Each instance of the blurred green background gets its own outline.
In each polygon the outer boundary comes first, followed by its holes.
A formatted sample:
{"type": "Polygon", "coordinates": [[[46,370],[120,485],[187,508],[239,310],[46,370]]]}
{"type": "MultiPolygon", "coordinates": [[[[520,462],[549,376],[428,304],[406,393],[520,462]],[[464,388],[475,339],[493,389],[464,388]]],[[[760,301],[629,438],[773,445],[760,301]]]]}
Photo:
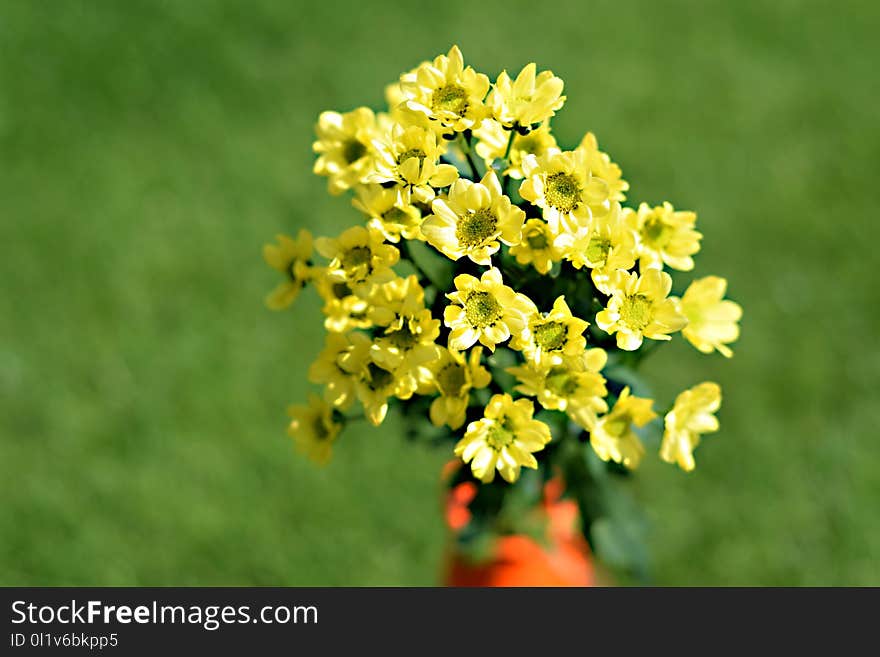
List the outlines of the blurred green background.
{"type": "Polygon", "coordinates": [[[645,369],[662,407],[682,388],[710,378],[723,384],[722,432],[705,440],[692,476],[648,457],[637,490],[650,518],[655,584],[880,585],[880,405],[878,399],[880,304],[875,265],[880,228],[875,191],[880,167],[879,6],[875,3],[747,2],[535,2],[347,3],[99,1],[49,2],[11,0],[0,4],[0,520],[0,585],[428,585],[436,582],[445,538],[438,505],[438,469],[450,455],[405,443],[394,429],[349,431],[329,468],[319,470],[294,453],[284,431],[286,405],[305,396],[305,371],[322,337],[317,301],[307,293],[293,314],[271,314],[261,301],[277,279],[259,257],[262,243],[303,226],[331,235],[358,218],[345,200],[328,197],[324,180],[311,176],[313,125],[320,110],[382,104],[382,87],[402,71],[459,43],[468,62],[491,76],[534,60],[565,79],[568,102],[554,124],[559,140],[573,146],[591,128],[631,181],[630,202],[667,200],[698,212],[705,238],[697,272],[723,274],[746,313],[734,360],[701,356],[681,340],[648,359],[645,369]]]}

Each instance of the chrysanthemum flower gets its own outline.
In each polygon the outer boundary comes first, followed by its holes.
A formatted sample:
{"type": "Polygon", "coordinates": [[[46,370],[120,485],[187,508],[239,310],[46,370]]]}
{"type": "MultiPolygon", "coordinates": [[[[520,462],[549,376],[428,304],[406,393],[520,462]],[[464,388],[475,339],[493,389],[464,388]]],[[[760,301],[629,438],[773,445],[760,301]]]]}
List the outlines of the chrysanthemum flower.
{"type": "Polygon", "coordinates": [[[290,306],[299,294],[304,283],[311,278],[311,269],[308,262],[312,254],[313,242],[311,233],[304,229],[299,231],[296,241],[284,235],[277,235],[278,245],[268,244],[264,246],[263,253],[264,259],[268,265],[285,275],[285,280],[281,283],[266,297],[265,302],[268,307],[273,310],[280,310],[290,306]]]}
{"type": "Polygon", "coordinates": [[[488,77],[475,71],[470,67],[464,68],[462,53],[457,46],[453,46],[447,55],[440,55],[431,62],[420,65],[412,76],[402,76],[400,83],[400,88],[405,99],[404,103],[411,110],[420,113],[439,124],[443,129],[460,132],[470,128],[485,118],[487,111],[483,102],[490,85],[488,77]]]}
{"type": "Polygon", "coordinates": [[[339,423],[335,422],[332,417],[332,407],[312,393],[309,397],[309,406],[293,405],[288,408],[288,414],[292,419],[288,427],[288,433],[293,438],[297,448],[315,462],[321,465],[328,463],[332,456],[332,447],[342,427],[339,423]]]}
{"type": "Polygon", "coordinates": [[[548,410],[559,410],[567,412],[570,417],[581,426],[589,430],[594,426],[598,414],[607,412],[608,408],[604,398],[607,394],[604,377],[599,373],[607,361],[607,355],[604,350],[596,348],[584,351],[580,357],[569,359],[559,365],[539,365],[531,362],[521,366],[508,368],[506,371],[515,376],[520,383],[515,389],[525,395],[536,397],[541,405],[548,410]]]}
{"type": "Polygon", "coordinates": [[[319,238],[315,243],[316,248],[320,254],[331,260],[327,270],[327,276],[334,281],[346,283],[354,293],[363,296],[369,293],[374,285],[384,283],[393,279],[395,275],[391,268],[399,260],[399,251],[393,246],[384,243],[383,236],[378,230],[355,226],[346,230],[337,238],[319,238]]]}
{"type": "Polygon", "coordinates": [[[549,124],[546,123],[524,135],[515,132],[508,154],[507,149],[511,133],[496,121],[487,118],[473,134],[479,140],[475,148],[477,153],[485,162],[487,169],[492,167],[494,161],[505,157],[507,152],[507,165],[502,174],[518,180],[523,178],[522,165],[523,158],[528,155],[540,157],[552,150],[558,150],[557,143],[551,132],[549,124]]]}
{"type": "Polygon", "coordinates": [[[413,202],[429,203],[435,196],[435,189],[450,186],[459,176],[458,171],[454,165],[439,163],[440,156],[446,151],[446,144],[431,130],[417,126],[405,127],[399,124],[394,124],[384,137],[373,141],[373,146],[375,150],[374,169],[366,178],[367,182],[380,183],[397,183],[401,203],[406,204],[413,202]]]}
{"type": "Polygon", "coordinates": [[[555,263],[563,258],[564,251],[558,246],[557,241],[558,236],[554,233],[550,225],[542,219],[533,218],[527,220],[523,227],[521,241],[511,247],[509,252],[520,265],[531,264],[540,274],[547,274],[555,263]]]}
{"type": "Polygon", "coordinates": [[[372,141],[375,137],[375,114],[368,108],[362,107],[344,114],[328,111],[321,113],[316,129],[318,139],[313,145],[313,150],[320,154],[314,165],[314,173],[328,177],[328,188],[331,194],[338,195],[360,183],[371,168],[372,153],[371,148],[372,141]]]}
{"type": "Polygon", "coordinates": [[[682,330],[682,335],[696,348],[705,354],[716,350],[729,359],[734,353],[726,344],[736,341],[739,336],[739,327],[737,323],[742,318],[742,309],[740,305],[730,300],[723,300],[727,286],[727,280],[713,275],[692,281],[681,299],[680,307],[689,324],[682,330]]]}
{"type": "Polygon", "coordinates": [[[398,377],[410,377],[414,380],[411,387],[415,388],[419,367],[435,360],[438,355],[438,348],[435,341],[439,334],[440,321],[432,318],[430,310],[425,309],[415,313],[403,316],[400,322],[387,327],[384,332],[376,335],[371,348],[375,362],[389,369],[396,371],[398,377]]]}
{"type": "Polygon", "coordinates": [[[372,340],[365,333],[352,333],[349,338],[352,347],[339,358],[340,367],[354,376],[356,393],[364,408],[365,415],[373,425],[378,426],[383,422],[387,413],[389,397],[396,397],[409,400],[415,390],[416,382],[413,377],[399,376],[396,370],[377,361],[372,340]]]}
{"type": "Polygon", "coordinates": [[[420,229],[429,243],[454,261],[465,255],[477,264],[489,265],[493,254],[497,253],[500,248],[500,241],[510,246],[519,242],[525,217],[524,211],[513,205],[508,197],[503,194],[496,173],[490,170],[478,184],[461,177],[452,184],[447,197],[435,199],[432,204],[433,215],[426,217],[420,229]]]}
{"type": "Polygon", "coordinates": [[[509,129],[521,126],[525,127],[545,121],[554,115],[564,104],[566,98],[562,94],[564,84],[562,79],[557,77],[550,71],[544,71],[536,75],[536,63],[530,63],[523,68],[513,82],[505,70],[501,73],[487,99],[486,104],[491,109],[494,119],[509,129]]]}
{"type": "Polygon", "coordinates": [[[587,132],[576,150],[580,150],[584,152],[587,165],[591,172],[606,182],[609,188],[609,196],[612,201],[625,201],[625,193],[629,188],[629,183],[622,179],[622,172],[620,167],[611,160],[609,155],[599,150],[597,139],[592,132],[587,132]]]}
{"type": "Polygon", "coordinates": [[[521,467],[537,468],[537,462],[532,453],[542,450],[551,439],[549,427],[541,421],[533,419],[534,405],[529,399],[513,400],[509,394],[493,396],[486,407],[483,419],[470,423],[463,438],[456,444],[455,453],[466,463],[470,463],[473,475],[485,483],[492,482],[496,469],[507,482],[512,483],[519,478],[521,467]]]}
{"type": "Polygon", "coordinates": [[[464,424],[471,390],[485,388],[491,382],[491,375],[487,369],[481,365],[482,347],[474,347],[467,358],[462,353],[441,347],[439,357],[429,365],[430,380],[439,396],[432,401],[429,412],[430,421],[436,426],[447,425],[455,431],[464,424]]]}
{"type": "Polygon", "coordinates": [[[357,197],[351,202],[355,207],[369,217],[369,226],[380,231],[386,240],[393,243],[398,243],[402,237],[409,240],[418,239],[423,239],[420,228],[421,220],[421,211],[413,205],[401,202],[399,193],[393,188],[387,189],[378,184],[358,186],[357,191],[357,197]]]}
{"type": "Polygon", "coordinates": [[[704,382],[678,395],[673,408],[665,417],[665,430],[660,450],[661,459],[669,463],[677,463],[684,471],[691,471],[696,467],[692,451],[699,445],[701,434],[716,432],[719,428],[718,419],[713,415],[721,406],[721,390],[718,384],[711,382],[704,382]]]}
{"type": "Polygon", "coordinates": [[[340,366],[340,357],[351,349],[351,344],[346,336],[338,333],[328,333],[325,339],[325,344],[324,348],[310,366],[308,372],[308,380],[312,383],[324,386],[324,400],[336,408],[345,409],[350,406],[354,398],[354,381],[352,375],[340,366]]]}
{"type": "Polygon", "coordinates": [[[558,365],[566,358],[574,358],[582,354],[587,343],[583,333],[589,325],[587,321],[574,317],[563,296],[559,296],[555,301],[550,312],[542,315],[536,308],[527,318],[526,330],[512,342],[512,347],[521,350],[529,361],[542,365],[558,365]]]}
{"type": "MultiPolygon", "coordinates": [[[[682,271],[693,270],[694,262],[691,256],[699,251],[702,234],[695,230],[696,214],[692,212],[676,211],[670,203],[664,202],[662,206],[652,207],[645,203],[640,204],[637,214],[637,225],[639,237],[640,268],[654,267],[661,268],[665,264],[671,268],[682,271]]],[[[635,212],[627,208],[628,213],[635,212]]]]}
{"type": "Polygon", "coordinates": [[[398,277],[376,288],[370,298],[369,316],[376,325],[400,330],[406,320],[425,309],[425,293],[416,276],[411,275],[406,277],[398,277]]]}
{"type": "Polygon", "coordinates": [[[366,300],[356,295],[346,283],[330,276],[325,268],[314,268],[312,279],[316,289],[324,302],[321,312],[325,315],[324,326],[328,332],[343,333],[353,329],[369,328],[373,324],[368,315],[369,304],[366,300]]]}
{"type": "Polygon", "coordinates": [[[447,306],[444,312],[444,324],[451,329],[448,348],[460,351],[466,350],[478,341],[493,352],[496,345],[505,341],[512,335],[520,335],[525,328],[526,319],[534,310],[534,304],[525,295],[515,292],[503,283],[501,273],[497,268],[491,268],[478,279],[464,273],[454,279],[456,291],[446,295],[453,303],[447,306]]]}
{"type": "Polygon", "coordinates": [[[616,334],[617,346],[625,351],[634,351],[640,347],[644,338],[659,340],[671,340],[670,333],[680,330],[687,324],[687,320],[678,308],[677,300],[668,296],[672,283],[671,277],[665,272],[655,269],[648,269],[640,277],[636,272],[616,271],[609,285],[612,292],[606,308],[596,314],[596,324],[609,334],[616,334]]]}
{"type": "Polygon", "coordinates": [[[631,469],[637,468],[645,452],[643,445],[632,429],[633,425],[640,428],[658,416],[652,409],[653,400],[631,396],[628,387],[624,389],[611,411],[597,420],[590,432],[590,442],[596,454],[604,461],[612,460],[631,469]]]}
{"type": "Polygon", "coordinates": [[[552,150],[539,158],[529,155],[523,159],[522,168],[524,179],[518,191],[522,197],[543,210],[543,216],[557,234],[566,231],[575,232],[588,226],[592,216],[600,216],[608,211],[609,192],[608,185],[600,178],[591,174],[587,166],[584,151],[562,151],[552,150]]]}
{"type": "Polygon", "coordinates": [[[633,267],[637,257],[637,249],[635,219],[634,215],[623,215],[619,202],[614,202],[606,215],[594,219],[590,226],[575,233],[564,233],[557,239],[557,245],[576,269],[587,267],[591,269],[591,275],[594,285],[605,294],[610,294],[610,277],[618,270],[625,270],[633,267]]]}

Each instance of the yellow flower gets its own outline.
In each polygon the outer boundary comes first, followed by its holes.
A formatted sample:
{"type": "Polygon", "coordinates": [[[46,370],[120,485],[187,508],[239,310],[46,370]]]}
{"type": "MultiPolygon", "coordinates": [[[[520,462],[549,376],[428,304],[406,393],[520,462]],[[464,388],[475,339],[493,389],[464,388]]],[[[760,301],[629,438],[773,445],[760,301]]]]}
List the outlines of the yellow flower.
{"type": "Polygon", "coordinates": [[[543,407],[549,410],[559,410],[567,412],[572,419],[584,428],[589,429],[593,427],[599,413],[605,413],[608,409],[604,398],[607,394],[604,377],[599,373],[607,361],[606,351],[597,348],[584,351],[580,357],[566,360],[563,364],[553,365],[539,365],[531,362],[521,366],[508,368],[506,371],[515,376],[520,383],[515,389],[528,396],[535,396],[543,407]]]}
{"type": "Polygon", "coordinates": [[[720,427],[717,418],[713,415],[721,406],[721,390],[718,384],[711,382],[704,382],[678,395],[673,408],[665,417],[665,430],[660,450],[661,459],[668,463],[677,463],[684,471],[691,471],[696,467],[692,451],[699,445],[701,434],[715,432],[720,427]]]}
{"type": "Polygon", "coordinates": [[[507,394],[493,396],[486,407],[483,418],[468,425],[465,435],[457,444],[454,451],[465,463],[470,463],[473,475],[485,483],[491,482],[494,478],[496,468],[507,482],[512,483],[519,478],[521,467],[537,468],[537,462],[532,453],[542,450],[551,439],[549,427],[541,421],[533,419],[534,406],[530,400],[520,399],[515,401],[507,394]]]}
{"type": "Polygon", "coordinates": [[[362,185],[357,188],[357,197],[351,202],[355,207],[369,217],[369,227],[379,230],[388,242],[398,243],[402,237],[409,240],[422,239],[420,227],[421,221],[421,211],[413,205],[401,202],[396,189],[387,189],[378,184],[362,185]]]}
{"type": "Polygon", "coordinates": [[[491,268],[478,279],[464,273],[454,279],[456,291],[446,295],[453,303],[446,307],[444,313],[444,324],[451,329],[448,348],[463,351],[478,341],[494,352],[495,345],[505,341],[512,335],[520,335],[525,328],[526,319],[534,310],[534,305],[525,295],[515,292],[503,283],[501,273],[497,268],[491,268]]]}
{"type": "Polygon", "coordinates": [[[438,142],[437,135],[431,130],[414,125],[407,127],[395,123],[383,138],[374,140],[373,145],[376,153],[373,172],[366,177],[367,182],[380,183],[396,183],[400,197],[399,203],[406,205],[412,202],[429,203],[435,196],[435,188],[447,187],[458,178],[458,171],[454,165],[437,163],[447,148],[442,140],[438,142]]]}
{"type": "Polygon", "coordinates": [[[651,409],[653,400],[631,396],[628,386],[622,392],[610,413],[597,419],[590,433],[590,440],[595,453],[604,461],[612,460],[631,469],[637,468],[645,452],[641,442],[634,432],[632,426],[641,427],[658,416],[651,409]]]}
{"type": "Polygon", "coordinates": [[[332,419],[332,408],[317,396],[312,394],[309,398],[309,406],[293,405],[288,408],[288,414],[292,419],[288,427],[288,433],[293,438],[297,448],[313,461],[321,465],[328,463],[331,458],[333,444],[343,426],[332,419]]]}
{"type": "MultiPolygon", "coordinates": [[[[507,156],[507,168],[501,173],[515,179],[523,179],[522,164],[523,158],[528,155],[542,156],[551,150],[558,150],[557,143],[551,133],[549,124],[547,123],[525,135],[514,133],[513,141],[507,156]]],[[[485,162],[487,169],[491,168],[494,161],[505,157],[510,136],[510,132],[496,121],[487,118],[473,134],[479,140],[475,148],[476,152],[485,162]]]]}
{"type": "Polygon", "coordinates": [[[480,364],[483,347],[474,347],[466,360],[462,353],[440,347],[440,357],[429,365],[430,379],[439,396],[432,401],[429,412],[431,422],[436,426],[446,424],[455,431],[464,424],[467,409],[470,399],[470,390],[484,388],[491,382],[491,376],[487,369],[480,364]]]}
{"type": "Polygon", "coordinates": [[[527,359],[540,365],[558,365],[566,358],[573,358],[581,355],[587,343],[583,333],[589,325],[588,322],[573,316],[563,296],[559,296],[555,301],[550,312],[545,315],[535,309],[527,318],[526,330],[512,342],[512,347],[523,351],[527,359]]]}
{"type": "Polygon", "coordinates": [[[612,293],[606,308],[596,314],[596,324],[609,334],[617,334],[617,347],[627,351],[634,351],[640,347],[644,338],[659,340],[671,340],[670,333],[680,330],[687,324],[687,320],[680,312],[676,299],[668,297],[672,282],[671,277],[665,272],[655,269],[648,269],[640,276],[635,272],[627,272],[619,269],[612,278],[610,285],[612,293]]]}
{"type": "Polygon", "coordinates": [[[324,386],[324,398],[327,403],[341,409],[349,408],[354,398],[354,381],[350,373],[340,367],[340,357],[349,351],[351,346],[347,336],[336,333],[328,333],[325,339],[325,347],[308,369],[308,381],[324,386]]]}
{"type": "Polygon", "coordinates": [[[409,399],[415,390],[416,382],[413,377],[402,377],[392,368],[377,362],[372,340],[364,333],[354,333],[350,335],[351,348],[339,357],[340,368],[354,375],[356,393],[364,408],[366,416],[373,425],[377,426],[382,423],[387,413],[389,398],[395,396],[401,399],[409,399]]]}
{"type": "Polygon", "coordinates": [[[587,132],[577,150],[584,150],[587,165],[592,173],[605,181],[609,187],[610,199],[614,201],[625,201],[625,193],[629,188],[629,183],[622,179],[622,172],[619,166],[613,162],[607,154],[599,150],[596,136],[591,132],[587,132]]]}
{"type": "Polygon", "coordinates": [[[525,215],[521,209],[513,205],[508,197],[502,194],[501,186],[494,171],[489,170],[478,184],[462,178],[453,183],[446,198],[436,198],[432,204],[433,214],[425,218],[421,230],[428,242],[451,259],[456,260],[465,255],[477,264],[489,265],[493,254],[497,253],[500,248],[500,241],[510,246],[519,242],[525,215]]]}
{"type": "Polygon", "coordinates": [[[420,113],[439,124],[443,129],[461,132],[480,122],[488,114],[483,102],[490,85],[488,77],[475,71],[470,67],[464,68],[462,54],[457,46],[453,46],[447,55],[440,55],[431,62],[420,65],[415,71],[414,75],[405,75],[401,77],[400,86],[407,108],[420,113]]]}
{"type": "Polygon", "coordinates": [[[331,280],[346,283],[358,296],[364,296],[369,293],[374,285],[392,280],[396,276],[391,268],[399,260],[399,252],[395,247],[383,243],[383,236],[378,230],[355,226],[343,232],[337,239],[320,238],[314,243],[319,253],[331,261],[327,269],[327,275],[331,280]]]}
{"type": "Polygon", "coordinates": [[[405,278],[398,277],[381,286],[376,288],[370,298],[371,305],[369,313],[370,318],[376,325],[398,329],[402,327],[406,319],[425,309],[425,300],[424,291],[415,275],[411,275],[405,278]]]}
{"type": "Polygon", "coordinates": [[[634,215],[623,215],[619,202],[614,202],[611,207],[611,211],[604,216],[595,218],[590,227],[573,234],[565,233],[558,238],[557,245],[576,269],[584,267],[592,269],[591,275],[595,286],[606,295],[610,293],[611,278],[616,271],[629,269],[634,266],[637,256],[637,248],[634,215]]]}
{"type": "MultiPolygon", "coordinates": [[[[691,256],[699,251],[702,234],[695,230],[696,214],[692,212],[676,211],[670,203],[664,202],[663,206],[651,207],[644,203],[640,205],[637,214],[637,226],[639,234],[640,268],[650,267],[662,268],[663,264],[680,271],[689,271],[693,269],[694,262],[691,256]]],[[[627,208],[628,213],[635,212],[627,208]]]]}
{"type": "Polygon", "coordinates": [[[527,220],[523,227],[522,236],[520,243],[512,246],[509,251],[520,265],[532,264],[535,269],[542,274],[547,274],[552,267],[553,263],[562,259],[563,251],[557,244],[557,236],[553,231],[549,224],[541,219],[534,218],[527,220]]]}
{"type": "Polygon", "coordinates": [[[314,173],[328,177],[328,188],[331,194],[336,195],[340,194],[361,182],[372,167],[371,143],[375,135],[375,116],[370,108],[362,107],[344,114],[329,111],[321,113],[316,129],[317,140],[313,145],[313,150],[320,154],[314,165],[314,173]]]}
{"type": "Polygon", "coordinates": [[[564,151],[552,150],[539,158],[529,154],[522,161],[522,170],[525,178],[519,189],[521,197],[543,209],[543,216],[557,234],[566,231],[575,232],[588,226],[593,215],[600,216],[608,211],[609,189],[605,181],[591,174],[587,167],[584,151],[564,151]]]}
{"type": "Polygon", "coordinates": [[[726,279],[714,276],[709,276],[701,279],[694,280],[687,289],[680,302],[680,309],[688,320],[688,324],[682,331],[682,335],[695,347],[704,354],[716,350],[729,359],[734,354],[726,344],[736,341],[739,336],[739,327],[737,323],[742,318],[742,309],[740,305],[730,300],[723,300],[727,286],[726,279]]]}
{"type": "Polygon", "coordinates": [[[424,309],[420,311],[402,316],[399,321],[388,326],[383,333],[377,334],[371,348],[373,361],[387,369],[395,371],[398,378],[407,377],[413,381],[406,385],[415,389],[420,367],[435,360],[438,355],[438,347],[434,343],[439,334],[439,320],[433,319],[430,310],[424,309]]]}
{"type": "Polygon", "coordinates": [[[265,303],[271,310],[279,310],[290,306],[297,297],[304,283],[311,278],[311,269],[308,262],[312,254],[312,236],[309,231],[302,229],[295,240],[284,235],[277,235],[278,245],[266,244],[263,249],[263,255],[267,264],[285,275],[286,280],[279,284],[266,298],[265,303]]]}
{"type": "Polygon", "coordinates": [[[505,70],[500,74],[487,100],[487,104],[492,111],[494,118],[508,129],[540,123],[550,118],[563,106],[565,98],[562,94],[564,84],[562,79],[555,76],[549,71],[544,71],[536,76],[536,66],[534,62],[525,66],[513,82],[505,70]]]}
{"type": "Polygon", "coordinates": [[[325,316],[324,325],[327,331],[338,333],[343,333],[353,329],[371,327],[373,323],[368,315],[369,305],[366,300],[354,294],[352,290],[347,284],[328,275],[326,269],[313,269],[313,280],[318,293],[325,302],[322,311],[325,316]]]}

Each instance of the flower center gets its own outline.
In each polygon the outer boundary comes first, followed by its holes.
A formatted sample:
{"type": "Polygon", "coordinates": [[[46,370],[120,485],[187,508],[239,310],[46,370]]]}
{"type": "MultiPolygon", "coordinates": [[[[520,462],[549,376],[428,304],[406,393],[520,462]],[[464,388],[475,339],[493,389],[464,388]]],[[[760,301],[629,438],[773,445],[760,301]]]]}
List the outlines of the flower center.
{"type": "Polygon", "coordinates": [[[556,396],[565,398],[571,396],[577,391],[578,385],[577,380],[567,368],[561,367],[553,367],[548,373],[545,380],[545,384],[547,389],[556,396]]]}
{"type": "Polygon", "coordinates": [[[342,148],[342,156],[347,164],[351,164],[355,162],[365,155],[367,151],[366,147],[359,141],[355,139],[351,139],[344,142],[342,148]]]}
{"type": "Polygon", "coordinates": [[[333,284],[332,289],[332,293],[336,299],[342,299],[352,295],[352,291],[347,284],[338,282],[333,284]]]}
{"type": "Polygon", "coordinates": [[[580,201],[580,195],[581,191],[576,179],[572,176],[561,172],[557,172],[547,177],[545,187],[545,197],[548,203],[553,207],[564,213],[569,212],[575,208],[580,201]]]}
{"type": "Polygon", "coordinates": [[[548,240],[547,235],[543,229],[539,228],[535,228],[526,235],[526,241],[531,249],[536,250],[545,250],[548,246],[548,240]]]}
{"type": "Polygon", "coordinates": [[[465,368],[457,364],[450,364],[439,371],[436,376],[436,382],[442,394],[446,396],[456,397],[461,396],[462,390],[465,386],[467,382],[465,374],[465,368]]]}
{"type": "Polygon", "coordinates": [[[474,247],[481,245],[487,240],[495,235],[497,224],[497,219],[490,209],[481,209],[459,218],[457,223],[456,232],[456,237],[460,245],[467,248],[474,247]]]}
{"type": "Polygon", "coordinates": [[[672,232],[664,220],[660,217],[649,217],[645,222],[641,230],[643,240],[656,249],[660,249],[667,245],[672,236],[672,232]]]}
{"type": "Polygon", "coordinates": [[[405,351],[410,349],[418,343],[418,336],[412,332],[406,324],[402,328],[388,333],[385,337],[397,348],[405,351]]]}
{"type": "Polygon", "coordinates": [[[564,345],[566,341],[567,328],[565,324],[554,321],[550,321],[537,326],[534,330],[536,344],[546,351],[553,351],[561,349],[564,345]]]}
{"type": "Polygon", "coordinates": [[[453,84],[449,84],[435,90],[432,95],[431,102],[432,109],[435,110],[450,112],[463,117],[468,108],[467,92],[463,87],[453,84]]]}
{"type": "Polygon", "coordinates": [[[381,390],[393,383],[394,375],[390,372],[373,363],[369,363],[367,367],[367,378],[369,387],[375,391],[381,390]]]}
{"type": "Polygon", "coordinates": [[[653,319],[653,305],[650,299],[642,295],[625,296],[620,309],[620,318],[628,327],[638,330],[645,328],[653,319]]]}
{"type": "Polygon", "coordinates": [[[415,223],[412,216],[403,210],[395,206],[394,206],[382,214],[382,219],[387,223],[408,226],[415,223]]]}
{"type": "Polygon", "coordinates": [[[488,430],[486,438],[486,442],[494,451],[501,451],[502,448],[511,444],[514,440],[515,436],[514,432],[508,429],[503,422],[496,421],[488,430]]]}
{"type": "Polygon", "coordinates": [[[405,151],[399,155],[397,159],[398,165],[402,164],[409,159],[414,158],[418,158],[420,166],[427,157],[424,151],[420,149],[416,148],[412,148],[405,151]]]}
{"type": "Polygon", "coordinates": [[[611,244],[610,240],[594,235],[590,240],[585,253],[588,262],[593,263],[604,263],[607,258],[611,244]]]}
{"type": "Polygon", "coordinates": [[[325,425],[322,417],[319,415],[314,418],[312,427],[315,438],[319,441],[323,441],[329,438],[330,432],[325,425]]]}
{"type": "Polygon", "coordinates": [[[494,324],[502,315],[502,307],[491,293],[483,291],[472,291],[468,295],[464,304],[466,319],[474,327],[482,328],[494,324]]]}
{"type": "Polygon", "coordinates": [[[345,252],[341,259],[342,268],[349,269],[354,268],[368,264],[371,258],[371,250],[365,246],[358,246],[350,249],[345,252]]]}

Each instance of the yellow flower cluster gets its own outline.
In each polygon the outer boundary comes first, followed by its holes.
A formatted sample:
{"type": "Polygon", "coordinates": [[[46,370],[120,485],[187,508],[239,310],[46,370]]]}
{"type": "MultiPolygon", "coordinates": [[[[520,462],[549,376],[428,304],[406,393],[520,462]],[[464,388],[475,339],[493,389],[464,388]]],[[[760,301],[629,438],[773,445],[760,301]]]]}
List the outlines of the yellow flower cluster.
{"type": "MultiPolygon", "coordinates": [[[[492,481],[497,471],[507,482],[517,481],[522,467],[537,468],[536,456],[552,441],[565,439],[572,422],[601,459],[635,468],[646,450],[635,429],[657,419],[652,400],[637,397],[606,373],[610,360],[619,363],[649,341],[668,341],[676,331],[701,352],[733,355],[728,345],[737,339],[741,307],[725,298],[726,280],[712,276],[695,280],[677,297],[669,270],[692,271],[701,240],[694,212],[677,211],[670,203],[624,207],[629,184],[589,131],[574,150],[560,149],[549,122],[565,103],[562,80],[530,63],[514,77],[503,71],[494,81],[466,65],[458,47],[416,67],[387,88],[388,110],[378,113],[363,107],[347,113],[323,112],[317,124],[315,173],[326,177],[331,195],[349,191],[364,220],[333,238],[312,239],[306,230],[265,247],[264,259],[284,277],[266,301],[271,309],[288,307],[308,282],[322,297],[326,345],[308,371],[310,382],[323,386],[323,396],[291,409],[290,431],[303,451],[325,463],[356,399],[372,425],[382,424],[392,401],[402,399],[407,410],[420,397],[431,423],[461,434],[454,451],[483,483],[492,481]],[[453,274],[429,273],[423,258],[433,258],[453,274]]],[[[716,430],[721,394],[718,384],[703,383],[681,394],[666,416],[660,458],[690,471],[700,435],[716,430]]]]}

